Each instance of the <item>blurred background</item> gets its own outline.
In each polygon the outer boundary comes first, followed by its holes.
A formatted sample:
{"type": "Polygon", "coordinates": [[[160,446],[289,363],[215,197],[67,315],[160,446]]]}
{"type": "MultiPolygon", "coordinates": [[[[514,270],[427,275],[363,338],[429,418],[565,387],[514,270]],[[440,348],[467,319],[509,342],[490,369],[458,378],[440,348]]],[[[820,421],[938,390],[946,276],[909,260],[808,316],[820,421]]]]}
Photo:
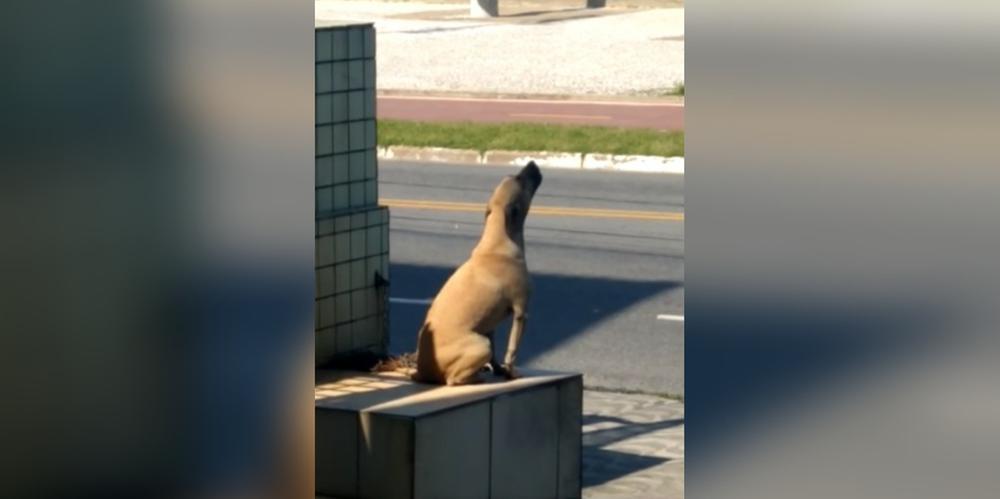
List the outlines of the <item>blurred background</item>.
{"type": "Polygon", "coordinates": [[[13,2],[1,8],[3,76],[0,80],[2,266],[0,310],[0,358],[6,386],[0,431],[2,445],[2,497],[213,497],[226,496],[294,497],[293,486],[312,494],[311,481],[292,474],[311,469],[311,388],[313,265],[312,2],[130,2],[101,4],[13,2]]]}
{"type": "Polygon", "coordinates": [[[998,396],[996,362],[998,211],[994,142],[997,132],[997,7],[979,2],[708,2],[691,5],[687,12],[688,158],[686,403],[688,412],[687,493],[692,497],[990,497],[996,495],[998,396]]]}

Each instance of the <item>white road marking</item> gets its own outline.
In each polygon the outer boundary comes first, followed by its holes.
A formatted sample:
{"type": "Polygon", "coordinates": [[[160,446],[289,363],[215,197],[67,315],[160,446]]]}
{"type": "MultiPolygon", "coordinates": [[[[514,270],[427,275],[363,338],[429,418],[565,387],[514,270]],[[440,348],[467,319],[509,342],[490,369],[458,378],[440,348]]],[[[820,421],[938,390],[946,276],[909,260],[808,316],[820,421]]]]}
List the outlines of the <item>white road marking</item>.
{"type": "Polygon", "coordinates": [[[682,315],[659,314],[656,318],[659,320],[683,322],[685,321],[685,317],[682,315]]]}
{"type": "Polygon", "coordinates": [[[398,298],[390,297],[389,300],[390,303],[394,303],[410,305],[430,305],[432,301],[431,297],[426,299],[404,298],[398,298]]]}

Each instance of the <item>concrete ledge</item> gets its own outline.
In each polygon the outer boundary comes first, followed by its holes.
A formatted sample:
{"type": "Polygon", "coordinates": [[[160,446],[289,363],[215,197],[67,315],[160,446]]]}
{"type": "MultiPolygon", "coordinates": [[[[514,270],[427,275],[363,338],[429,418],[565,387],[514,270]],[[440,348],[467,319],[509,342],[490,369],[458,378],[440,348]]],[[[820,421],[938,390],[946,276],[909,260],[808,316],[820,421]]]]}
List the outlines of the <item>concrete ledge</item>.
{"type": "Polygon", "coordinates": [[[670,157],[627,155],[587,154],[583,159],[582,168],[590,170],[605,170],[680,174],[684,174],[684,157],[670,157]]]}
{"type": "Polygon", "coordinates": [[[580,168],[582,163],[582,154],[578,153],[540,152],[510,151],[486,151],[483,155],[483,164],[523,166],[530,161],[535,161],[540,167],[559,168],[580,168]]]}
{"type": "Polygon", "coordinates": [[[486,375],[487,383],[453,387],[419,384],[398,373],[367,373],[336,371],[317,371],[315,393],[316,417],[316,494],[339,497],[420,498],[490,498],[535,497],[568,498],[581,496],[582,394],[582,375],[524,369],[521,378],[510,382],[486,375]]]}
{"type": "Polygon", "coordinates": [[[463,163],[472,163],[477,164],[481,162],[479,152],[474,150],[469,150],[442,148],[427,148],[404,146],[390,146],[386,148],[379,148],[378,152],[379,158],[417,161],[463,163]]]}
{"type": "Polygon", "coordinates": [[[576,95],[572,94],[516,93],[463,91],[402,89],[378,89],[377,97],[427,97],[450,98],[507,100],[569,101],[591,103],[663,103],[684,105],[684,96],[666,95],[598,95],[592,94],[576,95]]]}
{"type": "Polygon", "coordinates": [[[481,154],[477,151],[445,148],[426,148],[403,146],[391,146],[377,149],[379,159],[419,161],[464,164],[474,164],[523,166],[529,161],[535,161],[540,167],[574,169],[676,174],[685,174],[684,157],[670,157],[631,155],[615,155],[595,153],[588,154],[559,152],[533,151],[513,151],[491,150],[481,154]]]}

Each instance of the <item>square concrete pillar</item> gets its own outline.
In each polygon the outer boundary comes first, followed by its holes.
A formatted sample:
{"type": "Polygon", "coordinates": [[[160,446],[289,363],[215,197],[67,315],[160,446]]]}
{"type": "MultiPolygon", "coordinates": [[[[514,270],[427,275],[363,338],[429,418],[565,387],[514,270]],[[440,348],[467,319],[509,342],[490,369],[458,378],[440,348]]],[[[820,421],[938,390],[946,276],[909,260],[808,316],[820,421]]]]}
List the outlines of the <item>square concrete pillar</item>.
{"type": "Polygon", "coordinates": [[[388,295],[383,284],[388,281],[388,208],[378,206],[375,94],[375,30],[371,23],[354,24],[350,23],[322,22],[315,29],[315,103],[316,141],[315,172],[316,270],[315,365],[323,365],[336,359],[367,352],[383,353],[388,337],[388,295]]]}
{"type": "Polygon", "coordinates": [[[372,374],[338,371],[318,371],[316,392],[317,494],[348,498],[354,497],[460,499],[523,497],[564,498],[580,497],[582,377],[578,374],[525,370],[522,378],[509,382],[494,378],[481,385],[447,387],[414,383],[401,374],[372,374]]]}
{"type": "Polygon", "coordinates": [[[498,0],[470,0],[470,17],[496,17],[499,15],[498,6],[498,0]]]}

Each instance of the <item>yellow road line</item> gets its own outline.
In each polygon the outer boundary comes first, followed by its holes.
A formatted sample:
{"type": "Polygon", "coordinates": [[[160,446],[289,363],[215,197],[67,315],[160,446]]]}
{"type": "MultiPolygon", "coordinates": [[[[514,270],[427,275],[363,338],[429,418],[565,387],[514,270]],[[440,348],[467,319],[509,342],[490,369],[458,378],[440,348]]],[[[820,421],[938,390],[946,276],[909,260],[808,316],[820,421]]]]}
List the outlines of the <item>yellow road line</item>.
{"type": "Polygon", "coordinates": [[[557,114],[524,113],[523,113],[509,113],[509,116],[514,117],[525,117],[548,118],[582,119],[597,120],[608,120],[612,118],[610,116],[596,115],[557,114]]]}
{"type": "MultiPolygon", "coordinates": [[[[531,215],[619,219],[651,220],[664,221],[684,221],[684,213],[678,212],[667,212],[624,210],[546,206],[540,206],[534,205],[530,211],[531,215]]],[[[395,208],[419,209],[436,211],[485,212],[485,205],[481,203],[475,203],[403,199],[381,198],[379,204],[395,208]]]]}

